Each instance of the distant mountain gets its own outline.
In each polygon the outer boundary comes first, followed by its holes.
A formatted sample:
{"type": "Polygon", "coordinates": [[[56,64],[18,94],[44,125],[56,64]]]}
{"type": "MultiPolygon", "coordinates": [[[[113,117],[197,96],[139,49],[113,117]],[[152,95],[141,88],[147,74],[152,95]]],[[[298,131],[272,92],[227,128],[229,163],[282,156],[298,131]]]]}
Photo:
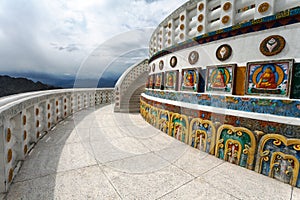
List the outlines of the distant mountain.
{"type": "Polygon", "coordinates": [[[64,75],[56,74],[58,75],[44,73],[30,72],[1,72],[1,74],[5,74],[10,76],[13,77],[25,77],[35,82],[39,81],[43,83],[48,85],[52,85],[64,88],[96,88],[94,87],[101,88],[114,87],[120,75],[121,74],[111,74],[102,76],[100,79],[81,79],[74,77],[76,76],[68,75],[64,75]]]}
{"type": "Polygon", "coordinates": [[[25,78],[15,78],[8,76],[5,75],[3,76],[0,75],[0,97],[21,93],[33,91],[47,90],[54,89],[61,89],[61,87],[57,87],[50,85],[44,84],[41,82],[40,81],[34,82],[25,78]]]}

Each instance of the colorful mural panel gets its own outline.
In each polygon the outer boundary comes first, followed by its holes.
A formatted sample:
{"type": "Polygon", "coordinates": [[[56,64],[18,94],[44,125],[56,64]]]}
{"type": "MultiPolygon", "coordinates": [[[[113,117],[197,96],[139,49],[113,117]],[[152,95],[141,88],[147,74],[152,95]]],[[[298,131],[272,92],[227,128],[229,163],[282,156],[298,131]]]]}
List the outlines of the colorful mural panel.
{"type": "Polygon", "coordinates": [[[185,69],[187,70],[183,70],[182,75],[182,85],[181,90],[188,91],[192,91],[197,92],[198,88],[198,71],[195,69],[185,69]]]}
{"type": "Polygon", "coordinates": [[[285,183],[292,184],[290,185],[300,187],[299,169],[300,153],[300,139],[287,139],[283,136],[278,134],[268,134],[263,136],[260,143],[258,153],[258,157],[256,167],[257,172],[276,179],[285,183]]]}
{"type": "Polygon", "coordinates": [[[155,81],[154,88],[157,89],[163,89],[163,73],[158,73],[153,76],[155,76],[154,81],[155,81]]]}
{"type": "Polygon", "coordinates": [[[178,73],[180,72],[176,71],[168,71],[170,72],[166,72],[165,75],[165,89],[170,90],[177,90],[178,80],[178,73]]]}
{"type": "Polygon", "coordinates": [[[241,127],[236,127],[229,125],[222,125],[218,130],[216,143],[215,156],[219,158],[234,164],[250,169],[254,169],[254,162],[256,147],[256,140],[254,134],[249,130],[245,128],[241,127]]]}
{"type": "Polygon", "coordinates": [[[215,137],[216,131],[215,127],[211,121],[207,120],[203,120],[199,118],[195,118],[190,121],[189,136],[190,134],[189,141],[189,145],[200,150],[214,155],[215,141],[215,137]]]}
{"type": "Polygon", "coordinates": [[[188,132],[188,118],[184,115],[179,114],[177,113],[173,113],[171,117],[170,131],[169,135],[170,135],[180,141],[185,142],[183,143],[188,143],[188,137],[189,139],[188,132]]]}
{"type": "Polygon", "coordinates": [[[150,75],[149,78],[149,87],[150,89],[154,89],[154,75],[150,75]]]}
{"type": "Polygon", "coordinates": [[[160,109],[159,111],[158,122],[158,129],[167,134],[169,133],[170,116],[170,115],[169,111],[160,109]]]}
{"type": "Polygon", "coordinates": [[[152,106],[150,106],[148,113],[148,123],[149,123],[155,127],[156,127],[157,123],[158,119],[157,121],[158,112],[157,108],[156,108],[152,106]]]}
{"type": "Polygon", "coordinates": [[[219,92],[232,93],[233,85],[233,81],[234,71],[235,65],[227,65],[223,66],[211,66],[207,67],[206,84],[206,91],[209,92],[219,92]]]}
{"type": "Polygon", "coordinates": [[[256,62],[247,63],[247,68],[248,74],[246,86],[247,89],[246,94],[272,95],[283,96],[287,96],[289,92],[289,85],[290,81],[289,72],[293,64],[293,60],[284,60],[280,61],[256,62]]]}

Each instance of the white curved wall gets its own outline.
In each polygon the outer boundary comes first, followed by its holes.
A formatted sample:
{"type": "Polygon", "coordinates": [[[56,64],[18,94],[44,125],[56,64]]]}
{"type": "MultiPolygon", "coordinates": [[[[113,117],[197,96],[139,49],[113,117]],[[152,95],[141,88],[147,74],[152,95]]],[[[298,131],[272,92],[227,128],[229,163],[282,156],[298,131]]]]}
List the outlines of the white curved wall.
{"type": "Polygon", "coordinates": [[[89,107],[105,103],[111,103],[113,100],[113,88],[109,88],[105,89],[67,89],[25,93],[6,97],[0,99],[0,131],[1,135],[0,142],[0,192],[4,192],[8,190],[13,178],[18,171],[20,161],[24,160],[30,150],[39,139],[58,123],[77,111],[89,107]]]}
{"type": "Polygon", "coordinates": [[[246,66],[246,62],[267,60],[290,59],[294,59],[298,62],[300,62],[300,37],[298,36],[300,29],[300,24],[287,25],[288,26],[265,30],[258,33],[256,32],[245,34],[220,40],[199,45],[174,52],[156,59],[149,64],[149,66],[152,66],[154,62],[157,67],[162,59],[165,64],[163,71],[156,67],[155,68],[155,72],[151,71],[150,74],[172,70],[188,68],[195,67],[199,67],[206,68],[206,66],[228,64],[236,64],[239,66],[246,66]],[[264,39],[271,35],[280,35],[285,38],[286,42],[285,48],[282,51],[282,52],[276,55],[268,57],[263,55],[259,50],[260,44],[264,39]],[[232,55],[228,60],[224,61],[219,61],[216,57],[216,51],[218,47],[223,44],[229,44],[232,48],[232,55]],[[188,60],[188,56],[191,51],[197,51],[199,54],[199,58],[198,62],[193,65],[189,64],[188,60]],[[176,67],[172,68],[169,63],[172,56],[177,56],[177,63],[176,67]]]}

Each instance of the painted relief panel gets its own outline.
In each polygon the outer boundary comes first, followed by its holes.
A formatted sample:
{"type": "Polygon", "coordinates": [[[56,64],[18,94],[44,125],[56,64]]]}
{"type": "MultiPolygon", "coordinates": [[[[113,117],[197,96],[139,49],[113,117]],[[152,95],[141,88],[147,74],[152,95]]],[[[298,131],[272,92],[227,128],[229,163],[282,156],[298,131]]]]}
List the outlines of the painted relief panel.
{"type": "Polygon", "coordinates": [[[186,91],[192,91],[197,92],[198,88],[198,71],[195,69],[185,69],[187,70],[183,70],[182,75],[182,81],[181,90],[186,91]]]}
{"type": "Polygon", "coordinates": [[[154,88],[157,89],[163,89],[163,73],[159,73],[154,75],[155,76],[154,81],[154,88]]]}
{"type": "Polygon", "coordinates": [[[160,130],[163,132],[168,134],[169,133],[169,129],[170,117],[169,111],[165,110],[159,110],[158,128],[160,130]]]}
{"type": "Polygon", "coordinates": [[[256,148],[256,140],[254,134],[249,130],[245,128],[241,127],[234,127],[230,125],[222,125],[218,130],[217,138],[216,143],[215,156],[219,158],[234,164],[250,169],[254,169],[254,159],[256,148]]]}
{"type": "Polygon", "coordinates": [[[170,72],[166,72],[165,75],[165,89],[170,90],[177,90],[178,80],[178,71],[168,71],[170,72]]]}
{"type": "Polygon", "coordinates": [[[281,135],[277,134],[268,134],[263,137],[262,138],[259,146],[257,163],[256,170],[257,172],[276,179],[285,183],[292,184],[290,185],[300,187],[299,169],[300,153],[300,139],[288,139],[281,135]]]}
{"type": "Polygon", "coordinates": [[[208,120],[203,120],[199,118],[194,118],[190,123],[190,127],[189,132],[190,136],[189,141],[189,145],[202,151],[212,154],[214,154],[215,142],[215,137],[216,131],[214,126],[212,122],[208,120]]]}
{"type": "Polygon", "coordinates": [[[282,96],[287,96],[289,92],[289,72],[293,64],[293,60],[280,60],[282,61],[259,62],[253,62],[247,64],[247,80],[246,84],[247,94],[273,95],[282,96]]]}
{"type": "Polygon", "coordinates": [[[158,111],[156,107],[150,106],[149,112],[148,115],[149,120],[148,122],[152,125],[156,127],[157,123],[157,121],[158,111]]]}
{"type": "Polygon", "coordinates": [[[234,71],[235,65],[225,65],[223,66],[209,66],[207,67],[206,84],[206,92],[215,92],[232,93],[233,87],[233,81],[234,71]]]}
{"type": "Polygon", "coordinates": [[[180,141],[185,142],[183,143],[188,143],[188,118],[184,115],[179,114],[177,113],[173,113],[172,115],[170,127],[170,131],[169,135],[170,135],[180,141]]]}

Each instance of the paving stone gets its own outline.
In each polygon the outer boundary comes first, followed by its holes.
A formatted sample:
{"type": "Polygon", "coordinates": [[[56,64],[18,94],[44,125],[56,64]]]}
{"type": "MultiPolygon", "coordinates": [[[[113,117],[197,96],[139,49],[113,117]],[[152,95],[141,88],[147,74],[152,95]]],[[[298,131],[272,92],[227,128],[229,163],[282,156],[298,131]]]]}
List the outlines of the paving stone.
{"type": "Polygon", "coordinates": [[[77,200],[86,199],[120,199],[118,195],[101,170],[97,165],[88,167],[69,171],[61,173],[48,175],[34,179],[16,183],[11,186],[10,191],[7,196],[7,200],[12,200],[21,199],[25,200],[44,199],[79,199],[77,200]]]}

